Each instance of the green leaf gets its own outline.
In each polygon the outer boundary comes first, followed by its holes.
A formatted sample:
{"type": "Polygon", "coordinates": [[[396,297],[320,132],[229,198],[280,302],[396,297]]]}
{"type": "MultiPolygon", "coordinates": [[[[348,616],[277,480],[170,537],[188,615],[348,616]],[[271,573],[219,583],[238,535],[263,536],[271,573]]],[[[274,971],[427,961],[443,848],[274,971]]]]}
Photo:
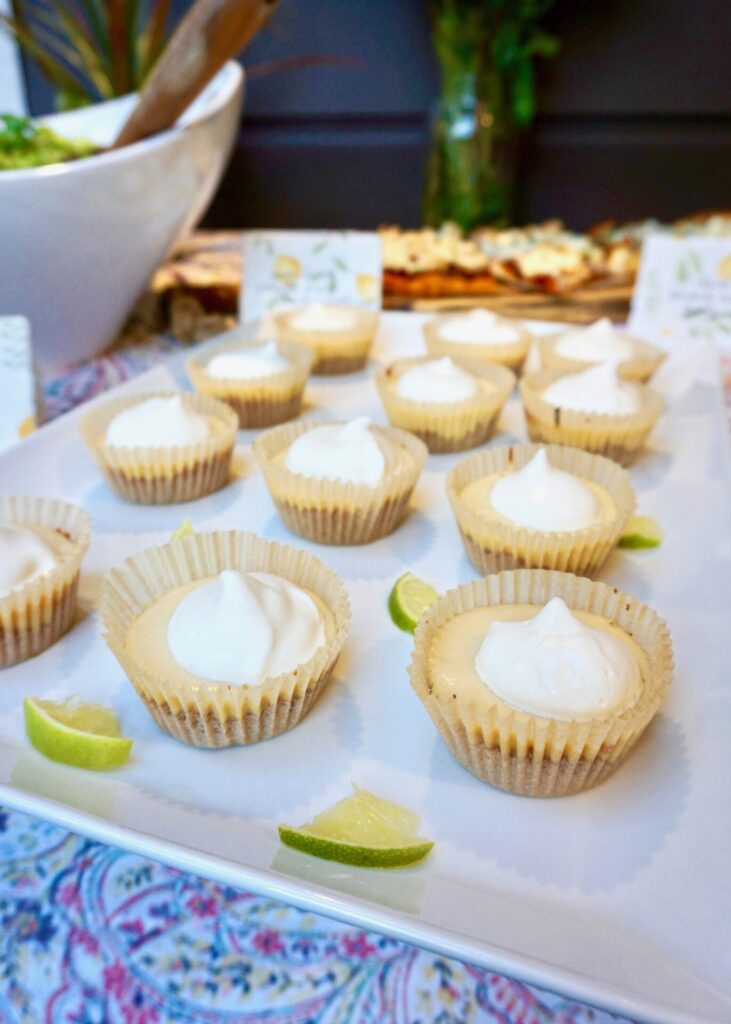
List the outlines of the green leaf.
{"type": "Polygon", "coordinates": [[[16,17],[9,18],[0,14],[0,26],[5,26],[13,35],[21,47],[37,64],[44,75],[57,91],[62,91],[67,93],[87,96],[91,103],[94,97],[86,82],[56,57],[54,53],[45,48],[37,41],[32,32],[23,20],[16,17]]]}
{"type": "Polygon", "coordinates": [[[63,0],[49,0],[59,26],[68,41],[65,47],[65,59],[84,71],[103,98],[111,97],[113,92],[97,52],[94,39],[85,21],[69,12],[63,0]]]}
{"type": "Polygon", "coordinates": [[[108,39],[104,23],[103,0],[78,0],[85,17],[91,33],[104,58],[109,59],[108,39]]]}
{"type": "Polygon", "coordinates": [[[89,105],[91,101],[89,95],[81,91],[74,91],[58,90],[54,97],[54,106],[57,112],[64,112],[79,109],[89,105]]]}
{"type": "Polygon", "coordinates": [[[546,57],[553,57],[557,55],[560,50],[560,42],[558,38],[550,34],[540,30],[536,30],[527,42],[525,48],[526,53],[532,55],[546,57]]]}
{"type": "Polygon", "coordinates": [[[502,24],[499,28],[493,44],[493,51],[496,63],[499,69],[504,70],[520,59],[522,52],[517,26],[513,23],[508,22],[502,24]]]}
{"type": "Polygon", "coordinates": [[[525,58],[516,66],[514,75],[512,97],[513,116],[518,125],[527,125],[532,121],[535,114],[535,101],[534,70],[532,60],[525,58]]]}

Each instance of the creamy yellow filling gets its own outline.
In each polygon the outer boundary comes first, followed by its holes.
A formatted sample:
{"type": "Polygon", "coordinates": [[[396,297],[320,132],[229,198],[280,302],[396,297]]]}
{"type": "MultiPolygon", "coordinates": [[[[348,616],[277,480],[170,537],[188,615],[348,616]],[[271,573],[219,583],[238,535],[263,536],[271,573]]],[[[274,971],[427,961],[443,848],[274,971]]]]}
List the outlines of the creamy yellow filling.
{"type": "MultiPolygon", "coordinates": [[[[516,526],[514,522],[503,515],[493,506],[490,497],[493,488],[499,479],[509,475],[508,473],[495,473],[480,478],[467,485],[460,493],[459,497],[461,502],[468,508],[486,520],[499,521],[508,525],[516,526]]],[[[600,521],[602,525],[609,524],[616,515],[616,504],[607,490],[592,481],[582,478],[583,483],[592,491],[598,503],[600,512],[600,521]]]]}
{"type": "MultiPolygon", "coordinates": [[[[178,683],[196,686],[221,685],[211,683],[188,672],[175,661],[167,644],[167,632],[170,619],[176,607],[186,595],[200,586],[211,581],[215,577],[207,577],[178,587],[165,594],[142,612],[131,624],[127,633],[126,644],[129,654],[138,662],[143,663],[148,671],[163,679],[175,679],[178,683]]],[[[300,588],[313,600],[323,618],[327,644],[334,640],[336,630],[334,616],[319,596],[306,588],[300,588]]]]}
{"type": "MultiPolygon", "coordinates": [[[[387,474],[401,468],[410,468],[412,458],[409,452],[400,445],[391,443],[378,436],[377,441],[385,458],[385,467],[383,476],[379,484],[383,482],[387,474]]],[[[284,449],[273,456],[270,461],[275,465],[292,472],[286,465],[286,460],[288,449],[284,449]]],[[[320,479],[313,477],[302,477],[308,479],[320,479]]],[[[325,477],[322,482],[327,482],[325,477]]]]}
{"type": "MultiPolygon", "coordinates": [[[[496,621],[516,621],[530,619],[541,609],[532,605],[499,605],[494,607],[483,607],[464,612],[439,627],[430,644],[427,661],[429,683],[439,698],[495,706],[508,712],[512,708],[494,693],[478,676],[475,667],[475,657],[492,623],[496,621]]],[[[626,646],[638,664],[643,684],[650,678],[649,662],[643,650],[626,632],[602,616],[582,611],[573,611],[574,615],[590,628],[604,631],[626,646]]]]}

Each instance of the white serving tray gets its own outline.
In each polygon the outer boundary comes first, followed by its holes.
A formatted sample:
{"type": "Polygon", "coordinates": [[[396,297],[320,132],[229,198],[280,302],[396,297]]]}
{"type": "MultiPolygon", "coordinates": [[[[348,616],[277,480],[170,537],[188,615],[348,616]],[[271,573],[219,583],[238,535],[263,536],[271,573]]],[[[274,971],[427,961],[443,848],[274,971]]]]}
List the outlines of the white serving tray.
{"type": "MultiPolygon", "coordinates": [[[[160,508],[125,505],[108,490],[80,442],[76,410],[0,456],[0,490],[64,498],[85,505],[94,518],[94,538],[83,568],[80,620],[67,637],[38,658],[0,674],[0,801],[108,843],[461,958],[642,1020],[672,1024],[731,1022],[731,802],[728,775],[731,699],[727,668],[731,617],[731,544],[728,448],[718,380],[711,360],[674,357],[662,377],[671,402],[646,455],[632,472],[642,511],[658,516],[667,533],[657,552],[615,552],[601,576],[656,608],[670,622],[678,669],[671,695],[645,737],[615,777],[587,794],[551,801],[510,797],[479,782],[454,762],[406,680],[411,640],[391,624],[385,603],[393,581],[408,568],[444,589],[476,575],[462,551],[444,492],[444,474],[459,456],[431,456],[418,486],[412,515],[394,535],[366,548],[325,548],[289,536],[279,521],[251,456],[251,433],[241,433],[237,454],[238,479],[221,492],[194,504],[160,508]],[[199,529],[242,528],[311,548],[345,579],[352,601],[353,629],[331,683],[310,715],[294,732],[255,747],[206,752],[188,748],[158,731],[100,637],[94,606],[102,574],[133,551],[164,542],[185,516],[199,529]],[[417,810],[436,849],[422,866],[387,873],[332,865],[280,847],[275,825],[303,822],[349,792],[351,780],[417,810]],[[130,764],[114,774],[98,775],[53,764],[32,750],[24,737],[21,704],[26,693],[57,699],[73,693],[114,704],[135,744],[130,764]]],[[[374,362],[421,351],[420,316],[386,313],[369,373],[312,381],[307,416],[345,418],[363,412],[384,423],[372,379],[374,362]]],[[[186,383],[179,358],[117,390],[139,392],[186,383]]],[[[525,438],[521,413],[514,397],[495,443],[525,438]]]]}

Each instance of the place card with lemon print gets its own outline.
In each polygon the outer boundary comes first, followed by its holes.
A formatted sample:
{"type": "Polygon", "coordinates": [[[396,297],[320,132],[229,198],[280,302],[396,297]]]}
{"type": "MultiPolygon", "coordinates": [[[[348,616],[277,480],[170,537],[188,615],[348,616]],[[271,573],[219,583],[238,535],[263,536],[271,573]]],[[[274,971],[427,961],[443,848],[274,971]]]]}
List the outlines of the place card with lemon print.
{"type": "Polygon", "coordinates": [[[694,236],[683,238],[662,235],[650,237],[644,245],[640,271],[633,298],[629,325],[632,332],[669,350],[681,348],[689,341],[712,342],[731,350],[731,236],[714,238],[694,236]]]}
{"type": "Polygon", "coordinates": [[[243,244],[243,278],[239,311],[241,321],[249,323],[259,319],[274,309],[311,303],[353,305],[374,309],[381,309],[381,245],[377,233],[354,231],[291,231],[263,230],[245,232],[243,244]]]}

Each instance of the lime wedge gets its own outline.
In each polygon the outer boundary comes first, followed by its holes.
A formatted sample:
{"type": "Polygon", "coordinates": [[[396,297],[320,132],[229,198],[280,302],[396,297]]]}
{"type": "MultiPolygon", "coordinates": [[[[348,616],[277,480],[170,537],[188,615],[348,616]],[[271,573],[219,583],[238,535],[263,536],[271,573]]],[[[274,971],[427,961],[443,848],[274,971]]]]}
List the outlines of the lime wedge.
{"type": "Polygon", "coordinates": [[[625,526],[624,531],[618,543],[619,548],[632,549],[643,549],[659,547],[663,539],[663,531],[658,521],[652,517],[644,515],[631,516],[625,526]]]}
{"type": "Polygon", "coordinates": [[[389,613],[395,625],[399,628],[407,632],[413,633],[424,611],[431,605],[438,595],[436,590],[429,584],[410,573],[406,573],[397,580],[390,593],[388,600],[389,613]]]}
{"type": "Polygon", "coordinates": [[[180,524],[172,534],[170,540],[175,541],[194,534],[195,530],[191,521],[186,518],[180,524]]]}
{"type": "Polygon", "coordinates": [[[53,702],[31,697],[23,701],[26,731],[31,744],[40,752],[52,760],[66,764],[94,770],[105,770],[118,767],[127,761],[132,745],[132,740],[120,735],[119,721],[111,709],[101,705],[84,703],[75,695],[62,702],[53,702]]]}
{"type": "Polygon", "coordinates": [[[416,835],[419,824],[419,817],[404,807],[356,787],[354,795],[344,799],[314,818],[312,822],[298,828],[284,825],[279,827],[279,837],[284,844],[322,859],[366,867],[395,867],[411,864],[424,858],[433,847],[433,843],[416,835]]]}

